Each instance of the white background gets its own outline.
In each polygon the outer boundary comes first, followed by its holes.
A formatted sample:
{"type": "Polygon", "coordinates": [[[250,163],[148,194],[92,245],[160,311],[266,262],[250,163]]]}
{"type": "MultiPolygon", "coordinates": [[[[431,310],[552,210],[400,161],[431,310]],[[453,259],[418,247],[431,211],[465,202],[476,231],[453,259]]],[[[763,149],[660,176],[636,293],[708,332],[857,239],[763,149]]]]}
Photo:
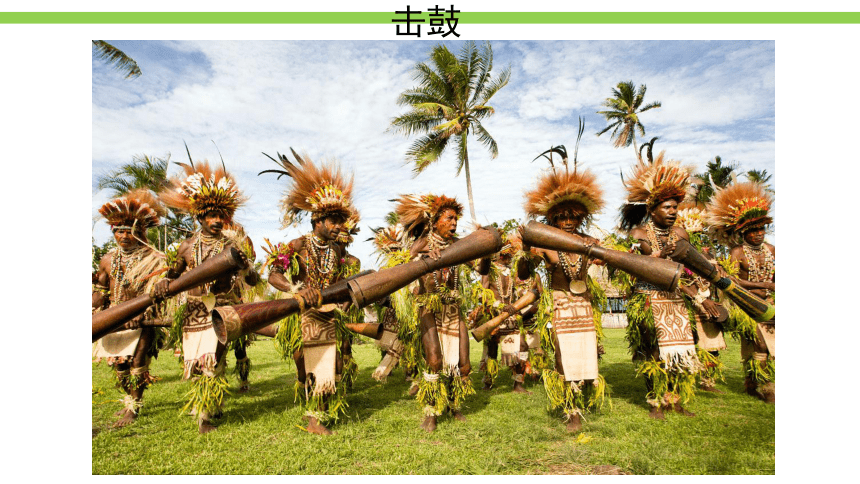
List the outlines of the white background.
{"type": "MultiPolygon", "coordinates": [[[[91,39],[393,39],[389,25],[3,25],[0,29],[3,106],[0,127],[3,137],[6,276],[6,375],[2,405],[8,479],[38,474],[87,476],[91,473],[87,385],[90,379],[89,340],[85,339],[86,286],[79,283],[86,271],[78,262],[89,244],[91,189],[91,39]]],[[[467,25],[457,27],[463,39],[776,39],[776,151],[779,207],[781,350],[777,428],[777,478],[815,477],[821,480],[852,472],[857,390],[853,338],[858,318],[853,306],[857,266],[854,239],[858,169],[856,113],[858,25],[467,25]]],[[[393,2],[206,2],[208,10],[393,11],[417,1],[393,2]]],[[[454,6],[463,11],[577,10],[608,11],[608,4],[533,2],[457,2],[454,6]]],[[[197,2],[173,2],[120,5],[114,2],[75,2],[76,9],[92,11],[189,11],[197,2]]],[[[685,2],[613,2],[614,10],[715,11],[716,5],[685,2]]],[[[848,10],[850,2],[781,3],[781,8],[795,10],[848,10]]],[[[34,2],[3,7],[25,11],[68,11],[68,2],[34,2]]],[[[762,11],[768,2],[720,2],[722,11],[762,11]]]]}

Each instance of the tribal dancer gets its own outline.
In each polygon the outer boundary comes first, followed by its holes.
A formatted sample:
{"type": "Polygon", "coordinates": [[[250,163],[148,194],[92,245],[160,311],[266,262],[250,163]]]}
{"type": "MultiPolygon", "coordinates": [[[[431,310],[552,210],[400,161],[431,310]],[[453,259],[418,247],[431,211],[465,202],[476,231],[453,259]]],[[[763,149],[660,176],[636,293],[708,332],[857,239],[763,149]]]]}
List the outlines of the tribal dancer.
{"type": "Polygon", "coordinates": [[[478,272],[482,275],[481,286],[486,290],[482,292],[482,304],[475,308],[471,315],[475,321],[474,325],[478,326],[506,311],[510,316],[486,339],[487,353],[486,368],[483,380],[485,391],[492,388],[499,370],[499,362],[512,369],[513,393],[531,393],[524,388],[524,377],[529,358],[530,348],[540,349],[540,338],[533,332],[527,332],[528,323],[538,311],[538,300],[519,312],[511,305],[527,292],[540,289],[540,278],[535,276],[520,280],[517,269],[522,259],[522,242],[518,233],[504,233],[505,244],[494,260],[487,258],[481,260],[478,272]],[[499,361],[499,349],[502,353],[499,361]]]}
{"type": "MultiPolygon", "coordinates": [[[[361,270],[361,263],[359,259],[348,252],[348,248],[354,241],[354,237],[359,231],[360,213],[352,206],[352,211],[343,225],[342,230],[337,238],[337,243],[341,245],[343,249],[345,262],[341,272],[344,278],[358,274],[361,270]]],[[[352,348],[353,332],[346,332],[341,344],[341,353],[343,362],[342,378],[348,390],[352,389],[358,370],[358,366],[352,354],[352,348]]],[[[346,318],[355,323],[363,322],[363,310],[350,305],[345,314],[346,318]]]]}
{"type": "MultiPolygon", "coordinates": [[[[724,189],[717,189],[708,206],[708,219],[715,234],[725,245],[733,246],[730,252],[731,262],[737,266],[737,277],[739,285],[771,303],[775,301],[775,246],[764,242],[766,227],[773,222],[768,212],[773,202],[772,198],[761,185],[753,182],[735,183],[724,189]]],[[[729,324],[735,335],[741,339],[743,364],[746,373],[745,388],[748,393],[770,403],[775,403],[775,320],[757,323],[737,307],[731,306],[729,324]]]]}
{"type": "MultiPolygon", "coordinates": [[[[159,220],[166,212],[154,196],[146,189],[138,189],[103,205],[98,211],[111,226],[118,247],[107,253],[100,261],[93,290],[93,311],[98,311],[134,298],[149,291],[156,280],[155,276],[165,271],[166,265],[164,256],[140,242],[146,240],[146,229],[159,225],[159,220]]],[[[149,364],[152,356],[158,357],[157,327],[143,327],[117,331],[102,338],[95,344],[94,357],[106,358],[108,365],[114,367],[119,387],[126,393],[123,402],[125,407],[115,415],[122,417],[113,425],[118,428],[128,425],[136,419],[143,404],[142,398],[145,389],[154,379],[149,372],[149,364]]],[[[154,317],[154,307],[124,326],[133,328],[141,321],[154,317]]]]}
{"type": "MultiPolygon", "coordinates": [[[[665,291],[639,280],[627,305],[628,326],[627,337],[634,361],[640,361],[636,374],[645,376],[648,393],[646,398],[651,408],[649,416],[656,419],[664,419],[664,412],[673,410],[688,416],[695,415],[682,407],[695,395],[695,380],[702,367],[697,355],[687,309],[679,291],[665,291]]],[[[687,232],[675,224],[678,214],[677,205],[684,200],[689,181],[691,168],[683,166],[677,161],[664,161],[665,152],[661,152],[656,159],[647,163],[640,158],[629,177],[624,182],[629,197],[621,209],[621,229],[629,231],[630,236],[637,241],[640,254],[666,259],[674,249],[676,239],[690,240],[687,232]]]]}
{"type": "MultiPolygon", "coordinates": [[[[227,347],[219,342],[212,326],[211,311],[215,306],[242,304],[242,282],[254,287],[260,279],[250,262],[247,269],[223,276],[209,284],[187,291],[187,300],[177,318],[182,325],[182,344],[184,359],[183,380],[192,379],[190,399],[186,406],[197,417],[199,433],[206,433],[217,429],[210,420],[221,415],[224,397],[227,392],[227,381],[225,375],[227,347]]],[[[201,229],[178,246],[176,261],[169,270],[167,278],[156,285],[156,296],[162,296],[166,293],[171,280],[231,247],[236,247],[245,259],[253,255],[244,251],[251,245],[246,237],[234,240],[228,239],[223,230],[231,224],[235,211],[245,200],[232,177],[222,168],[213,170],[206,161],[195,164],[181,164],[185,176],[171,178],[169,187],[159,194],[166,205],[194,216],[201,229]]]]}
{"type": "MultiPolygon", "coordinates": [[[[235,372],[239,380],[239,393],[245,393],[250,390],[249,379],[251,368],[251,361],[247,353],[247,349],[255,338],[255,334],[248,334],[228,342],[228,351],[233,350],[236,361],[235,372]]],[[[244,228],[239,224],[234,222],[229,224],[222,230],[222,234],[229,240],[233,241],[247,257],[251,262],[257,258],[251,239],[245,235],[244,228]]],[[[250,286],[241,281],[240,289],[243,302],[254,302],[257,295],[257,286],[250,286]]],[[[261,279],[257,279],[259,287],[266,287],[260,283],[261,279]]]]}
{"type": "MultiPolygon", "coordinates": [[[[377,305],[378,322],[383,325],[383,334],[378,344],[382,351],[382,359],[372,376],[376,381],[385,381],[393,368],[402,363],[407,380],[414,376],[420,354],[419,335],[409,323],[415,317],[409,306],[408,287],[400,289],[377,305]]],[[[399,224],[374,229],[373,245],[382,267],[387,268],[409,262],[409,243],[403,225],[399,224]]],[[[409,396],[414,396],[418,389],[417,382],[413,381],[409,396]]]]}
{"type": "Polygon", "coordinates": [[[293,356],[297,369],[296,398],[302,397],[308,423],[307,432],[329,436],[332,432],[325,426],[336,421],[347,405],[345,400],[346,384],[343,379],[343,361],[340,347],[348,333],[338,312],[338,305],[328,304],[321,306],[321,291],[342,278],[348,269],[344,245],[336,242],[353,210],[351,199],[353,182],[344,178],[337,164],[316,165],[306,156],[300,156],[293,150],[296,162],[290,162],[286,156],[279,154],[280,169],[266,171],[289,176],[293,183],[280,203],[283,212],[282,227],[286,228],[299,223],[306,213],[310,214],[312,232],[274,248],[269,257],[269,283],[289,297],[298,299],[303,310],[300,316],[288,320],[280,326],[277,338],[282,344],[284,354],[293,356]]]}
{"type": "MultiPolygon", "coordinates": [[[[552,339],[555,350],[555,370],[545,370],[543,374],[545,388],[552,408],[562,407],[569,432],[576,432],[582,428],[582,410],[595,409],[602,405],[605,395],[605,381],[598,371],[598,347],[602,334],[599,317],[603,310],[593,307],[605,298],[603,291],[588,278],[588,266],[591,261],[584,256],[530,247],[530,256],[545,263],[553,307],[552,339]]],[[[581,227],[589,223],[593,215],[601,210],[604,204],[601,190],[597,185],[595,175],[588,170],[569,172],[565,163],[565,171],[553,168],[539,178],[536,188],[526,194],[525,210],[530,218],[543,217],[547,223],[566,232],[588,244],[596,244],[600,241],[581,232],[581,227]]],[[[530,269],[520,264],[521,278],[525,279],[530,269]]]]}
{"type": "MultiPolygon", "coordinates": [[[[711,287],[711,283],[703,278],[686,270],[679,287],[685,296],[691,321],[695,322],[694,331],[698,356],[704,368],[699,374],[700,388],[704,391],[722,394],[716,387],[716,380],[723,380],[722,373],[723,365],[718,352],[727,348],[721,327],[716,318],[727,313],[716,300],[717,290],[711,287]]],[[[689,234],[691,245],[715,264],[718,264],[712,255],[708,237],[704,232],[704,221],[705,211],[692,202],[684,202],[679,205],[676,223],[689,234]]]]}
{"type": "MultiPolygon", "coordinates": [[[[460,409],[465,396],[475,394],[470,378],[469,336],[462,311],[463,291],[460,265],[438,270],[419,279],[415,287],[416,311],[424,353],[423,374],[418,383],[418,399],[423,406],[424,419],[420,427],[431,433],[436,429],[438,416],[449,410],[455,419],[466,421],[460,409]]],[[[429,195],[404,195],[399,198],[396,213],[409,234],[417,237],[410,251],[410,259],[415,260],[428,255],[433,260],[440,258],[440,252],[457,240],[456,233],[458,219],[462,214],[463,206],[452,197],[429,195]]]]}

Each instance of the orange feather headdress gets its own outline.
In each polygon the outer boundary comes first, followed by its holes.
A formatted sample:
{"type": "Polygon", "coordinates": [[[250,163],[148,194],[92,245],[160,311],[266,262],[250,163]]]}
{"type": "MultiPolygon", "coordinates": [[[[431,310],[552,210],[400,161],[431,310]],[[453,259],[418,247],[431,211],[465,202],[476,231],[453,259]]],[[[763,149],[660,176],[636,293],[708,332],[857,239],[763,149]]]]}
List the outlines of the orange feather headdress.
{"type": "Polygon", "coordinates": [[[286,192],[281,201],[281,208],[283,213],[282,229],[300,223],[305,213],[310,213],[312,222],[334,214],[339,214],[348,219],[353,209],[352,204],[353,177],[346,179],[337,163],[328,163],[317,166],[307,155],[301,156],[290,148],[297,162],[291,162],[286,155],[278,154],[278,160],[273,159],[282,169],[265,170],[259,173],[277,173],[279,178],[285,175],[292,179],[292,185],[286,192]]]}
{"type": "Polygon", "coordinates": [[[149,190],[141,188],[133,190],[124,195],[105,204],[99,209],[99,213],[104,217],[113,230],[122,229],[133,229],[143,234],[147,229],[158,225],[161,217],[166,214],[166,210],[149,190]]]}
{"type": "Polygon", "coordinates": [[[772,197],[761,184],[753,182],[736,183],[724,188],[715,187],[715,192],[707,206],[707,220],[715,237],[727,246],[738,242],[738,238],[750,229],[763,227],[774,222],[769,214],[773,201],[772,197]]]}
{"type": "Polygon", "coordinates": [[[371,240],[374,247],[374,253],[381,257],[385,257],[396,251],[403,250],[408,246],[407,236],[403,226],[399,224],[373,229],[374,236],[371,240]]]}
{"type": "Polygon", "coordinates": [[[397,204],[395,211],[398,216],[408,235],[417,238],[434,222],[445,209],[453,209],[459,219],[463,213],[463,206],[454,198],[450,198],[443,195],[428,194],[424,195],[416,195],[401,195],[399,199],[394,200],[397,204]]]}
{"type": "Polygon", "coordinates": [[[621,210],[621,224],[622,228],[629,230],[643,221],[651,209],[668,200],[676,200],[679,204],[685,199],[694,167],[687,165],[682,165],[680,161],[674,160],[665,160],[665,151],[661,151],[656,159],[645,162],[640,156],[631,174],[627,179],[621,178],[628,193],[628,197],[621,210]]]}
{"type": "Polygon", "coordinates": [[[223,166],[213,170],[207,161],[192,164],[176,163],[184,169],[184,176],[174,177],[169,180],[169,186],[158,194],[162,202],[169,207],[185,212],[197,217],[212,211],[219,212],[231,220],[234,213],[247,199],[243,196],[234,179],[223,166]]]}
{"type": "Polygon", "coordinates": [[[588,170],[561,171],[554,168],[539,177],[536,188],[525,194],[526,201],[524,205],[525,210],[530,218],[545,217],[549,221],[553,213],[562,205],[572,205],[579,214],[583,215],[586,222],[590,220],[593,215],[601,211],[604,205],[603,194],[596,181],[596,176],[588,170]]]}

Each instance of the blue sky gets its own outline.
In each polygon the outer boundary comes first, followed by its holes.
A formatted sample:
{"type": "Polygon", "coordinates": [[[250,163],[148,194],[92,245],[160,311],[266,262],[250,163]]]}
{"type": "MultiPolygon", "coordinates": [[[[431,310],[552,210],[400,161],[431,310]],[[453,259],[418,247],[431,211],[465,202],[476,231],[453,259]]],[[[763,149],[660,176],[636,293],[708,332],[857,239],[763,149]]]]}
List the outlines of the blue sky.
{"type": "MultiPolygon", "coordinates": [[[[138,61],[144,75],[130,82],[95,59],[92,71],[93,184],[92,213],[108,199],[106,191],[95,191],[95,177],[143,153],[187,162],[183,141],[187,142],[194,159],[220,160],[213,139],[250,202],[236,214],[258,247],[264,237],[274,241],[289,240],[309,230],[309,224],[281,231],[278,202],[289,182],[257,173],[275,164],[260,153],[288,152],[290,146],[316,160],[336,159],[355,176],[355,203],[363,215],[361,232],[351,251],[371,266],[369,228],[379,226],[397,194],[430,191],[454,195],[466,205],[465,175],[457,176],[453,150],[415,179],[403,156],[413,139],[385,131],[391,118],[404,111],[396,103],[397,94],[413,85],[411,68],[425,59],[433,43],[385,41],[160,42],[110,41],[138,61]]],[[[574,145],[578,116],[584,116],[586,128],[579,151],[579,162],[596,172],[607,197],[606,209],[595,222],[609,231],[617,224],[617,209],[624,197],[619,171],[627,171],[634,161],[633,148],[613,149],[608,135],[594,136],[606,123],[596,112],[617,81],[628,80],[648,86],[646,102],[661,100],[663,107],[642,114],[647,139],[659,135],[658,148],[700,170],[717,154],[745,170],[755,168],[774,173],[774,41],[493,41],[495,70],[511,65],[512,81],[491,100],[497,113],[484,124],[499,144],[499,157],[492,161],[476,139],[469,145],[475,203],[479,224],[523,217],[522,196],[548,164],[530,160],[554,144],[574,145]]],[[[92,231],[97,243],[107,241],[111,234],[102,220],[92,231]]],[[[463,43],[445,42],[455,53],[463,43]]]]}

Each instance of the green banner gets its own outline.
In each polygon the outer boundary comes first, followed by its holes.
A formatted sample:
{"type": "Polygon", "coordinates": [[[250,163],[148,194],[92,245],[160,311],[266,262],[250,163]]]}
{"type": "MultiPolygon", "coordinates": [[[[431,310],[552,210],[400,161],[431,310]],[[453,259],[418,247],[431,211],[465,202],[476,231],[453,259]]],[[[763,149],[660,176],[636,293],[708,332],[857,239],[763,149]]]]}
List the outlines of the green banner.
{"type": "MultiPolygon", "coordinates": [[[[853,24],[860,23],[860,12],[463,12],[455,14],[460,24],[853,24]]],[[[403,19],[406,15],[393,12],[1,12],[0,24],[391,24],[393,19],[403,19]]],[[[421,14],[412,14],[411,19],[429,19],[424,9],[421,14]]]]}

